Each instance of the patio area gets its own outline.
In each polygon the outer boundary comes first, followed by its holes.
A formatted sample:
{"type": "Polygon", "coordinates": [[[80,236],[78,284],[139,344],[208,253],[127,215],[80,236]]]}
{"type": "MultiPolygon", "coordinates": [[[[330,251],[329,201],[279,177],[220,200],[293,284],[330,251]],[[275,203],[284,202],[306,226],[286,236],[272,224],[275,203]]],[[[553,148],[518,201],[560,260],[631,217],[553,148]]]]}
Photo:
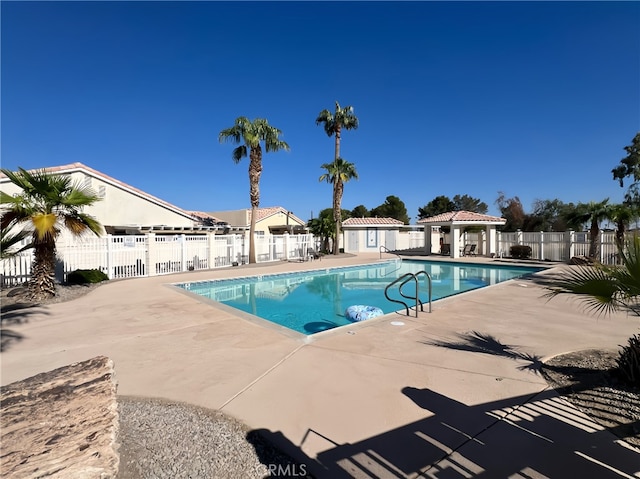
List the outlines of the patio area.
{"type": "MultiPolygon", "coordinates": [[[[380,261],[378,253],[324,258],[320,261],[267,264],[109,282],[75,301],[27,309],[20,323],[2,325],[22,336],[1,354],[2,385],[45,371],[103,354],[114,360],[120,395],[159,397],[223,411],[257,430],[299,461],[305,462],[314,476],[367,478],[458,477],[548,478],[565,477],[639,477],[640,453],[617,442],[615,436],[560,399],[535,370],[536,361],[569,351],[596,348],[616,349],[638,330],[639,318],[621,314],[599,319],[585,314],[575,302],[560,298],[547,303],[543,289],[530,279],[518,279],[434,302],[432,313],[420,313],[418,318],[397,314],[316,335],[311,342],[266,326],[206,300],[197,300],[165,285],[170,283],[332,267],[380,261]],[[520,359],[483,353],[472,347],[477,336],[523,353],[520,359]]],[[[488,262],[484,257],[463,261],[488,262]]]]}

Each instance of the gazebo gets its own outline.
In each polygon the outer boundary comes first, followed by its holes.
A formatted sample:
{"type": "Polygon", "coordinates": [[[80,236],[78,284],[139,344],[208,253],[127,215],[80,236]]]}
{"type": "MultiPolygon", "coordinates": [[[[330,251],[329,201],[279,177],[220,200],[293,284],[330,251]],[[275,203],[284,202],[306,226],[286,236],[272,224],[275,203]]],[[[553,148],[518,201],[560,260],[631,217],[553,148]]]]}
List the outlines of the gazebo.
{"type": "Polygon", "coordinates": [[[496,253],[496,226],[505,224],[507,219],[466,211],[453,211],[422,219],[416,223],[425,224],[425,253],[430,254],[432,250],[432,243],[431,226],[445,226],[450,228],[451,232],[450,257],[459,259],[461,250],[464,246],[461,241],[461,237],[465,227],[472,226],[484,226],[486,234],[483,250],[484,254],[488,255],[496,253]]]}

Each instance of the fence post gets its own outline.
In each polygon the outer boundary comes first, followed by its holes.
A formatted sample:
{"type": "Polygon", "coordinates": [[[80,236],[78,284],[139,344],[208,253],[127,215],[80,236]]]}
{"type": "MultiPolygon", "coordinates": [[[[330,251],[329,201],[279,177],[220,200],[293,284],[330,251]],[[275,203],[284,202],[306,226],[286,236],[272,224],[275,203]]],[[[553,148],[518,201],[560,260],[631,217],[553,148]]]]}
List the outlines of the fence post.
{"type": "MultiPolygon", "coordinates": [[[[287,261],[289,260],[289,234],[290,233],[286,232],[283,235],[283,240],[284,256],[284,260],[287,261]]],[[[272,239],[275,246],[275,237],[272,236],[272,239]]],[[[269,259],[273,259],[275,258],[271,258],[269,259]]]]}
{"type": "Polygon", "coordinates": [[[112,235],[107,233],[106,238],[106,252],[107,270],[107,274],[110,280],[114,278],[113,250],[112,252],[113,245],[112,235]]]}
{"type": "Polygon", "coordinates": [[[155,251],[156,245],[156,233],[147,233],[147,266],[148,276],[153,276],[157,275],[157,268],[155,263],[157,256],[155,251]]]}
{"type": "Polygon", "coordinates": [[[566,250],[567,258],[564,259],[568,262],[573,256],[574,258],[574,230],[570,230],[566,233],[565,234],[567,239],[566,242],[566,250]]]}
{"type": "Polygon", "coordinates": [[[523,233],[520,229],[516,230],[516,244],[518,245],[522,245],[523,243],[523,233]]]}
{"type": "Polygon", "coordinates": [[[604,231],[600,230],[599,235],[599,245],[598,243],[599,249],[599,259],[600,263],[604,263],[604,250],[603,246],[604,236],[604,231]]]}
{"type": "Polygon", "coordinates": [[[207,260],[208,269],[212,269],[216,266],[215,263],[215,233],[207,232],[207,245],[208,249],[207,260]]]}
{"type": "Polygon", "coordinates": [[[540,231],[539,248],[539,260],[543,260],[545,259],[544,252],[544,231],[540,231]]]}
{"type": "Polygon", "coordinates": [[[181,262],[180,271],[183,271],[181,272],[187,271],[186,260],[186,236],[185,234],[181,234],[180,236],[179,234],[180,252],[180,264],[181,262]]]}

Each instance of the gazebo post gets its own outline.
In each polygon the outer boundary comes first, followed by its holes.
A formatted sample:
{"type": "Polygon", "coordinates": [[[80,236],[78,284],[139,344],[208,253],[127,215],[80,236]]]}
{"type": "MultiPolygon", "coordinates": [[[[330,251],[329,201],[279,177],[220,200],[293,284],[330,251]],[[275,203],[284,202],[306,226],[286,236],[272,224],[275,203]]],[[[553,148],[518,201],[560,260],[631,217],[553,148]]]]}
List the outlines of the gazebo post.
{"type": "Polygon", "coordinates": [[[496,247],[497,243],[496,226],[494,225],[486,225],[486,247],[485,254],[490,257],[494,256],[498,252],[496,247]]]}
{"type": "Polygon", "coordinates": [[[460,258],[460,251],[462,244],[460,237],[461,233],[461,229],[460,225],[452,224],[451,229],[451,246],[450,257],[455,258],[460,258]]]}
{"type": "Polygon", "coordinates": [[[432,253],[432,227],[429,225],[425,225],[424,228],[424,236],[425,242],[424,251],[426,255],[431,255],[432,253]]]}

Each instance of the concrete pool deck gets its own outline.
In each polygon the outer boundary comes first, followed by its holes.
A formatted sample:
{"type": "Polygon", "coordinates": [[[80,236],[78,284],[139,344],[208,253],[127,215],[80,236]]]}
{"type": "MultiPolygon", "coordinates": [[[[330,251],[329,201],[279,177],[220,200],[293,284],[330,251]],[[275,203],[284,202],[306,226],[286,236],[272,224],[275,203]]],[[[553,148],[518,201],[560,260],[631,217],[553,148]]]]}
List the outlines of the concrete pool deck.
{"type": "MultiPolygon", "coordinates": [[[[615,441],[615,437],[560,399],[534,370],[535,361],[569,351],[593,348],[616,348],[638,331],[639,319],[621,314],[599,319],[585,314],[575,302],[560,297],[550,302],[540,296],[545,292],[531,279],[517,279],[435,302],[432,313],[421,313],[418,318],[397,314],[324,334],[309,342],[247,320],[226,308],[198,300],[165,285],[173,283],[360,264],[379,260],[378,253],[355,256],[324,257],[321,261],[259,265],[110,282],[73,301],[24,310],[22,317],[3,327],[21,336],[1,356],[2,385],[45,371],[103,354],[114,360],[120,394],[164,398],[220,410],[259,430],[294,457],[307,462],[316,477],[488,477],[514,478],[599,477],[640,477],[640,453],[615,441]],[[519,354],[487,354],[478,351],[478,343],[488,344],[497,352],[506,344],[519,354]],[[402,321],[404,326],[393,326],[391,321],[402,321]]],[[[463,258],[457,262],[489,262],[484,258],[463,258]]]]}

